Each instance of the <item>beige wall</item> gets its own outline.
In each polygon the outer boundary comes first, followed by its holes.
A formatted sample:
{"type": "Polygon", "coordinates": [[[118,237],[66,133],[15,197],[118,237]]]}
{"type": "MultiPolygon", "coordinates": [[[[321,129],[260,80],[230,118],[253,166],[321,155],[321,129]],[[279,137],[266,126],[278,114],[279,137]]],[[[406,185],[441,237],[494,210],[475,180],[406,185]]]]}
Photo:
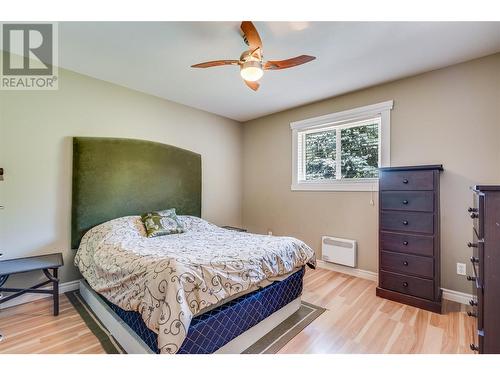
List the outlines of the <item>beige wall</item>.
{"type": "Polygon", "coordinates": [[[264,233],[271,229],[275,234],[296,236],[311,245],[320,256],[320,236],[327,235],[357,239],[359,247],[358,268],[376,272],[378,266],[377,261],[378,200],[375,193],[375,206],[370,206],[370,192],[299,192],[290,190],[291,178],[291,139],[290,122],[393,99],[395,104],[391,114],[391,162],[392,166],[442,163],[445,169],[441,181],[442,269],[442,287],[470,293],[470,285],[463,276],[456,276],[456,262],[466,263],[470,274],[468,257],[472,254],[464,244],[471,239],[471,223],[466,211],[471,201],[470,186],[476,183],[500,183],[500,53],[488,57],[351,93],[250,121],[244,124],[243,143],[243,224],[253,231],[264,233]]]}
{"type": "MultiPolygon", "coordinates": [[[[5,168],[5,181],[0,182],[0,204],[6,207],[0,214],[0,252],[4,252],[4,259],[58,251],[63,251],[66,264],[61,272],[62,282],[76,279],[80,276],[72,264],[74,252],[70,250],[70,233],[72,136],[88,136],[119,137],[151,140],[181,147],[201,154],[203,174],[202,216],[217,224],[241,225],[241,164],[242,130],[238,122],[181,105],[68,71],[60,70],[59,90],[38,92],[28,91],[10,92],[0,91],[0,167],[5,168]]],[[[31,276],[9,280],[9,284],[25,284],[37,276],[31,276]]]]}

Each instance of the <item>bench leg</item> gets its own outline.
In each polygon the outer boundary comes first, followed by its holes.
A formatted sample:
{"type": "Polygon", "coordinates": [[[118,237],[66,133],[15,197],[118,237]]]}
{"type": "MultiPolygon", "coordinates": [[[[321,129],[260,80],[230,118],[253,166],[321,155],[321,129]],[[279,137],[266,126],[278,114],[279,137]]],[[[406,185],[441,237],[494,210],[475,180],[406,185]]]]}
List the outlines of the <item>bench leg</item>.
{"type": "Polygon", "coordinates": [[[48,269],[44,269],[43,271],[46,277],[52,282],[53,286],[52,292],[53,298],[53,315],[56,316],[59,314],[59,287],[58,270],[59,269],[56,268],[52,269],[52,274],[50,273],[48,269]]]}
{"type": "Polygon", "coordinates": [[[53,282],[53,315],[55,316],[59,315],[59,286],[58,271],[57,269],[53,269],[53,275],[55,279],[53,282]]]}

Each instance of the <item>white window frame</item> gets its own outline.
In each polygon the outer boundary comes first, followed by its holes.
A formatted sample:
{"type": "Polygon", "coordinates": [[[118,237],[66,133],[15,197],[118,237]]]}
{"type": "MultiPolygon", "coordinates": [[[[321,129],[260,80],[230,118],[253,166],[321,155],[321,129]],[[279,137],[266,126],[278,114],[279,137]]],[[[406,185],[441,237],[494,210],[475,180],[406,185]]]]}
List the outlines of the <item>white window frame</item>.
{"type": "MultiPolygon", "coordinates": [[[[390,112],[393,107],[393,100],[365,106],[290,123],[292,134],[292,179],[291,190],[304,191],[378,191],[378,178],[354,179],[341,179],[335,180],[331,179],[318,181],[319,180],[311,181],[299,180],[298,171],[298,140],[299,132],[303,132],[309,130],[319,130],[323,128],[343,127],[348,123],[364,120],[375,117],[380,117],[379,138],[379,167],[390,167],[390,112]]],[[[340,152],[340,147],[337,147],[337,152],[340,152]]],[[[340,142],[339,136],[337,141],[340,142]]]]}

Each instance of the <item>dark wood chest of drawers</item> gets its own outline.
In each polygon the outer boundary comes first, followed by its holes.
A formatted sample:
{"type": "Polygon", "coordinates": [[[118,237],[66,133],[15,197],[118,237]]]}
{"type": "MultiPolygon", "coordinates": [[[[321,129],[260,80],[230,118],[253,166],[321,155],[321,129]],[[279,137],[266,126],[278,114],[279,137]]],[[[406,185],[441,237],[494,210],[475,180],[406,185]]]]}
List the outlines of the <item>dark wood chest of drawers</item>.
{"type": "Polygon", "coordinates": [[[477,334],[475,342],[470,345],[472,350],[488,354],[500,354],[500,326],[499,322],[500,316],[500,186],[488,185],[474,186],[474,206],[468,209],[473,222],[473,240],[467,244],[472,250],[471,259],[473,274],[466,277],[471,281],[474,296],[470,303],[473,307],[473,311],[468,314],[477,317],[477,334]]]}
{"type": "Polygon", "coordinates": [[[381,168],[379,185],[379,285],[376,292],[378,296],[414,306],[431,311],[441,313],[440,260],[439,178],[442,165],[428,165],[422,166],[381,168]]]}

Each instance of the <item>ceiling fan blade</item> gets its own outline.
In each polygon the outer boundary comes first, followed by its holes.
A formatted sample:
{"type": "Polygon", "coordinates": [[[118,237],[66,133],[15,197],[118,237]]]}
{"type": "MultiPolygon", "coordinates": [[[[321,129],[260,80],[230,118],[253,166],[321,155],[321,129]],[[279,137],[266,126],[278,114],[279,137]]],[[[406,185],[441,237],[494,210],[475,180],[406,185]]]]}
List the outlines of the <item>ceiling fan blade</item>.
{"type": "Polygon", "coordinates": [[[257,91],[259,89],[260,85],[258,82],[248,81],[244,80],[245,84],[250,88],[255,91],[257,91]]]}
{"type": "Polygon", "coordinates": [[[306,55],[301,55],[296,57],[285,60],[267,61],[264,65],[264,70],[274,70],[285,69],[304,64],[313,60],[317,57],[306,55]]]}
{"type": "Polygon", "coordinates": [[[262,42],[260,37],[255,27],[252,22],[248,21],[243,21],[240,27],[242,31],[244,34],[244,38],[245,42],[249,45],[251,49],[262,48],[262,42]]]}
{"type": "Polygon", "coordinates": [[[217,60],[213,61],[205,62],[197,64],[190,66],[193,68],[206,68],[218,66],[229,65],[239,65],[240,61],[238,60],[217,60]]]}

